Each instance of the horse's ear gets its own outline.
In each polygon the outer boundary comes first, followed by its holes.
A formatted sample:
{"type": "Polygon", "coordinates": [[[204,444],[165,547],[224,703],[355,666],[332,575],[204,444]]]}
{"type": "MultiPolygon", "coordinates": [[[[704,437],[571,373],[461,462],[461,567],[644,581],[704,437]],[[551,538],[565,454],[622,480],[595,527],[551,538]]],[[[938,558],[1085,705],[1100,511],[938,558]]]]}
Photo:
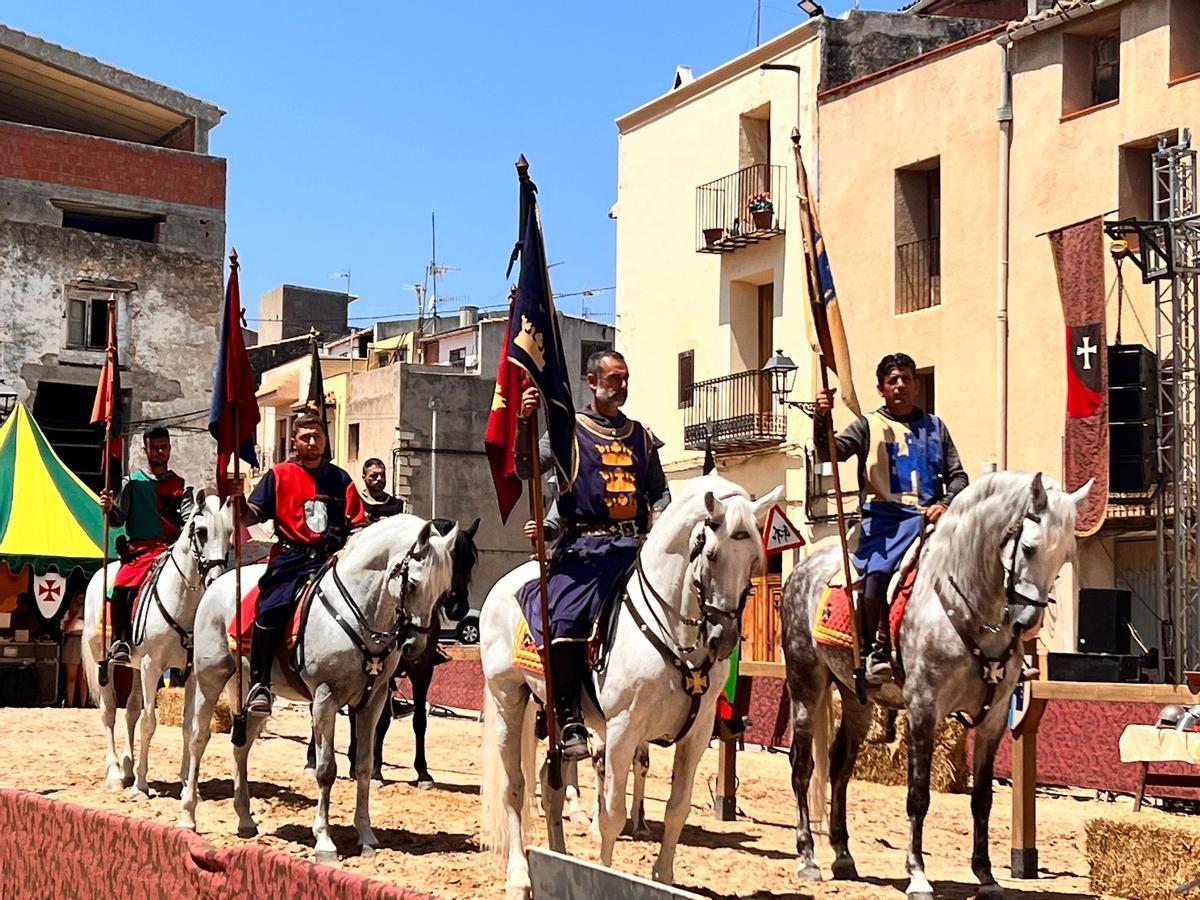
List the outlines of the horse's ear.
{"type": "Polygon", "coordinates": [[[1043,482],[1042,472],[1039,472],[1034,475],[1031,486],[1032,498],[1032,508],[1035,513],[1042,513],[1048,508],[1048,497],[1043,482]]]}
{"type": "Polygon", "coordinates": [[[477,532],[481,521],[481,519],[477,517],[473,522],[466,530],[465,532],[469,537],[473,538],[477,532]]]}
{"type": "MultiPolygon", "coordinates": [[[[206,491],[202,488],[195,492],[194,500],[195,508],[198,512],[204,505],[207,497],[206,491]]],[[[190,491],[190,488],[186,489],[190,491]]]]}
{"type": "Polygon", "coordinates": [[[760,516],[763,510],[768,509],[783,493],[784,489],[783,485],[778,485],[772,491],[752,502],[754,512],[756,517],[760,516]]]}
{"type": "Polygon", "coordinates": [[[418,560],[424,559],[429,552],[430,544],[430,538],[433,528],[433,523],[430,521],[426,521],[413,544],[412,553],[412,558],[418,560]]]}
{"type": "Polygon", "coordinates": [[[1081,503],[1088,495],[1095,482],[1094,478],[1090,479],[1078,489],[1070,494],[1069,496],[1073,503],[1077,505],[1081,503]]]}
{"type": "Polygon", "coordinates": [[[706,491],[704,498],[708,521],[715,526],[719,525],[723,519],[725,508],[724,503],[711,491],[706,491]]]}

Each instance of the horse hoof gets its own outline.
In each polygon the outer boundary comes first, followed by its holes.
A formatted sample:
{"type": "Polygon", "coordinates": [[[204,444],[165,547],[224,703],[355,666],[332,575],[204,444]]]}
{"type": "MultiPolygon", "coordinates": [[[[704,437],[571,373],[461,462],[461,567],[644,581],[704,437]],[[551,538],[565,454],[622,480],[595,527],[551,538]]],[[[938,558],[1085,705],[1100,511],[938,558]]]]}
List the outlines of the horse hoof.
{"type": "Polygon", "coordinates": [[[125,787],[122,778],[107,778],[104,783],[108,792],[115,793],[120,791],[125,787]]]}
{"type": "Polygon", "coordinates": [[[306,767],[303,771],[304,776],[316,781],[316,771],[314,767],[306,767]]]}
{"type": "Polygon", "coordinates": [[[150,799],[150,795],[148,789],[144,791],[134,786],[129,789],[128,796],[130,800],[137,802],[145,801],[150,799]]]}
{"type": "Polygon", "coordinates": [[[819,865],[812,864],[801,866],[798,871],[798,875],[801,880],[812,881],[822,881],[823,877],[819,865]]]}
{"type": "Polygon", "coordinates": [[[373,857],[376,853],[377,847],[365,844],[361,846],[360,857],[367,858],[373,857]]]}
{"type": "Polygon", "coordinates": [[[256,824],[251,824],[249,825],[239,825],[237,831],[237,837],[245,839],[258,837],[258,830],[256,824]]]}
{"type": "Polygon", "coordinates": [[[379,779],[372,778],[369,783],[370,788],[374,790],[379,790],[384,786],[384,782],[381,778],[379,779]]]}
{"type": "Polygon", "coordinates": [[[505,894],[506,900],[530,900],[531,896],[531,888],[527,887],[508,887],[505,894]]]}
{"type": "Polygon", "coordinates": [[[431,779],[421,779],[416,783],[416,787],[420,790],[426,791],[434,789],[436,785],[435,781],[431,779]]]}
{"type": "Polygon", "coordinates": [[[336,850],[315,850],[315,862],[321,864],[332,865],[337,863],[338,859],[336,850]]]}
{"type": "Polygon", "coordinates": [[[177,828],[195,833],[196,831],[196,827],[195,823],[196,822],[180,818],[176,823],[177,828]]]}
{"type": "Polygon", "coordinates": [[[1005,893],[1003,887],[997,883],[993,883],[986,885],[981,885],[975,896],[981,900],[999,900],[1004,897],[1005,893]]]}
{"type": "Polygon", "coordinates": [[[859,876],[853,859],[848,858],[843,860],[835,860],[831,867],[831,871],[832,877],[836,880],[858,880],[859,876]]]}

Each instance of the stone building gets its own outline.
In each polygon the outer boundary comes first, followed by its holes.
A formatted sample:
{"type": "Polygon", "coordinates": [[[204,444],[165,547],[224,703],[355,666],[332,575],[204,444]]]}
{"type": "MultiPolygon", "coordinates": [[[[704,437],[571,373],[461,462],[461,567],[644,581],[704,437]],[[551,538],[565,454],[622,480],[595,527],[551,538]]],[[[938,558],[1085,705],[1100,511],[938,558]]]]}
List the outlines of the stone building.
{"type": "MultiPolygon", "coordinates": [[[[202,425],[208,403],[222,290],[225,231],[226,160],[209,155],[209,133],[224,113],[212,104],[28,34],[0,25],[0,352],[0,378],[33,413],[59,455],[85,482],[98,487],[100,458],[97,438],[88,421],[106,345],[106,301],[116,297],[126,420],[136,432],[146,420],[163,420],[173,425],[202,425]]],[[[206,431],[176,430],[175,468],[198,481],[210,468],[212,441],[206,431]]],[[[130,441],[130,466],[139,464],[141,441],[130,441]]]]}

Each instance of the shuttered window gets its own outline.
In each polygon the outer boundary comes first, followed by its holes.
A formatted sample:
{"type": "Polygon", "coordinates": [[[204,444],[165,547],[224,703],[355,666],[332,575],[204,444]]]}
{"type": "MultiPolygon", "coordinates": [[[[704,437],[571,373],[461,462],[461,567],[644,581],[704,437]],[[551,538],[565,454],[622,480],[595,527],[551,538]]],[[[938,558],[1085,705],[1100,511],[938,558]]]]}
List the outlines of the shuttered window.
{"type": "Polygon", "coordinates": [[[693,402],[694,370],[694,349],[678,353],[678,405],[680,409],[691,407],[693,402]]]}

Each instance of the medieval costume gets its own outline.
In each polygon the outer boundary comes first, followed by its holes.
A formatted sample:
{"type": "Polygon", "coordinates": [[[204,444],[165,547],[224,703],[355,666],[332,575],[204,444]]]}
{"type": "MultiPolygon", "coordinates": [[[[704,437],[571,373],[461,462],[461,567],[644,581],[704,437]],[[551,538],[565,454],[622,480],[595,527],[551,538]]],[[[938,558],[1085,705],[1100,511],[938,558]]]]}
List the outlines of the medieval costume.
{"type": "Polygon", "coordinates": [[[368,490],[364,490],[359,494],[365,512],[367,523],[373,523],[385,518],[407,512],[404,499],[385,492],[381,492],[374,495],[368,490]]]}

